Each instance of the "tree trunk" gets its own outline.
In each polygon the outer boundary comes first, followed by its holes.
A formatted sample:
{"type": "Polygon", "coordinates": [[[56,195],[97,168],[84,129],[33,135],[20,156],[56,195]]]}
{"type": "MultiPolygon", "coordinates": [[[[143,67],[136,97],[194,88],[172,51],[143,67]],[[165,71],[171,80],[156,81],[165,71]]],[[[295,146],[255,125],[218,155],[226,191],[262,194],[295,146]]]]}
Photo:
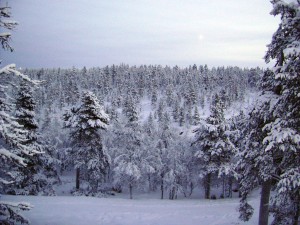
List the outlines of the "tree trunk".
{"type": "Polygon", "coordinates": [[[300,223],[299,219],[300,213],[300,203],[299,205],[300,199],[300,192],[299,190],[295,197],[296,198],[295,203],[295,214],[293,220],[293,225],[299,225],[300,223]]]}
{"type": "Polygon", "coordinates": [[[189,196],[193,195],[192,194],[194,189],[194,185],[192,181],[189,186],[190,186],[190,189],[189,196]]]}
{"type": "Polygon", "coordinates": [[[174,200],[176,196],[176,189],[177,188],[173,187],[169,190],[169,198],[170,200],[174,200]]]}
{"type": "Polygon", "coordinates": [[[233,178],[231,175],[228,180],[228,197],[231,198],[232,198],[232,190],[233,182],[233,178]]]}
{"type": "Polygon", "coordinates": [[[152,191],[151,180],[151,176],[152,175],[148,174],[148,178],[149,188],[149,192],[152,191]]]}
{"type": "Polygon", "coordinates": [[[210,173],[206,175],[205,180],[205,198],[208,199],[210,198],[210,193],[211,179],[211,175],[210,173]]]}
{"type": "Polygon", "coordinates": [[[161,199],[165,198],[164,197],[164,186],[163,175],[161,175],[161,199]]]}
{"type": "Polygon", "coordinates": [[[222,184],[223,188],[222,186],[223,190],[222,189],[223,193],[222,194],[223,198],[225,198],[225,194],[226,190],[224,189],[226,189],[225,184],[226,186],[225,181],[225,175],[223,175],[222,180],[222,184]]]}
{"type": "Polygon", "coordinates": [[[76,168],[76,190],[79,190],[80,188],[80,168],[76,168]]]}
{"type": "Polygon", "coordinates": [[[271,189],[272,185],[271,180],[267,180],[262,183],[261,198],[260,204],[259,219],[259,225],[268,225],[269,209],[269,201],[271,189]]]}
{"type": "Polygon", "coordinates": [[[133,189],[131,182],[129,185],[130,197],[130,199],[133,199],[132,193],[132,189],[133,189]]]}

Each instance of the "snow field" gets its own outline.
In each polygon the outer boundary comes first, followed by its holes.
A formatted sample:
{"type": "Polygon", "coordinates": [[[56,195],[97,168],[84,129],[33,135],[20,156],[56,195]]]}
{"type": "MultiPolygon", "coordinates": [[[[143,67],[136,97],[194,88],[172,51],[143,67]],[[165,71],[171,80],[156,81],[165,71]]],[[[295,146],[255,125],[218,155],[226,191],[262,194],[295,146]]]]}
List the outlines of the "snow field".
{"type": "Polygon", "coordinates": [[[259,197],[253,197],[250,202],[256,210],[251,220],[246,223],[239,221],[237,207],[238,209],[239,199],[225,199],[213,200],[195,199],[163,200],[150,198],[143,195],[138,195],[136,199],[130,200],[121,195],[121,196],[105,198],[84,197],[62,196],[49,197],[41,196],[3,196],[2,200],[6,201],[17,202],[21,201],[28,202],[35,207],[31,210],[23,213],[31,222],[32,225],[88,225],[92,224],[99,225],[252,225],[257,224],[258,218],[258,213],[259,197]]]}

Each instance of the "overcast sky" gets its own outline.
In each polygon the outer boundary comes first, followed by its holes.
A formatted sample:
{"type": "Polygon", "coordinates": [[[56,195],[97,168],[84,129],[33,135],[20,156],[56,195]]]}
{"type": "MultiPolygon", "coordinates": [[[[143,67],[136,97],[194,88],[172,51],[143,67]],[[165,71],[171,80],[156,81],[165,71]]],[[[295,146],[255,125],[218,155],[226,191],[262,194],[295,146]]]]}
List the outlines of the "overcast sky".
{"type": "Polygon", "coordinates": [[[12,7],[12,13],[14,20],[18,21],[19,25],[13,33],[13,39],[12,44],[16,51],[12,53],[1,51],[1,58],[4,58],[4,64],[15,63],[20,67],[81,67],[101,66],[124,63],[132,65],[150,64],[173,65],[185,66],[195,64],[207,64],[211,66],[222,66],[235,65],[244,67],[265,66],[263,57],[267,49],[266,45],[270,42],[272,35],[278,26],[279,20],[269,14],[272,8],[270,0],[88,0],[7,0],[8,4],[12,7]]]}

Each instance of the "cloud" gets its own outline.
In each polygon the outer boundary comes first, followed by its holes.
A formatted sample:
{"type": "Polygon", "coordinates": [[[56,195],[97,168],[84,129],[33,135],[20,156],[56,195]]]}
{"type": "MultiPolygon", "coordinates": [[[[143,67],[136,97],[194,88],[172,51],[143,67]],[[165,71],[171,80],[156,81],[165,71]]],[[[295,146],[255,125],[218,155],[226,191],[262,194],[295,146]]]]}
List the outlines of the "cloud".
{"type": "Polygon", "coordinates": [[[68,0],[63,1],[55,0],[49,1],[29,0],[25,1],[12,1],[8,3],[12,6],[12,13],[15,19],[21,23],[13,34],[13,42],[16,52],[12,54],[4,53],[7,62],[20,62],[22,67],[41,67],[96,66],[121,63],[142,64],[152,63],[161,64],[167,64],[176,62],[176,64],[192,64],[196,62],[217,62],[221,65],[240,60],[244,66],[253,65],[253,61],[263,66],[262,58],[266,49],[265,45],[270,41],[272,34],[277,28],[278,21],[269,15],[272,6],[268,1],[254,0],[230,0],[222,1],[200,0],[173,1],[165,0],[125,1],[121,0],[109,1],[90,0],[88,4],[83,0],[72,1],[68,0]]]}

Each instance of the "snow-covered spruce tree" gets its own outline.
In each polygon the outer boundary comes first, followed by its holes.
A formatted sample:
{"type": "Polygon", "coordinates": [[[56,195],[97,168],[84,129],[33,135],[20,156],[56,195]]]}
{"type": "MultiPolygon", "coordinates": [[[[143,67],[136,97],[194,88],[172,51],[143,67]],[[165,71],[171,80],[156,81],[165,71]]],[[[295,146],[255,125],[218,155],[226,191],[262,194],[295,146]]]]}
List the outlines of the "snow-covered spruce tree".
{"type": "MultiPolygon", "coordinates": [[[[274,34],[265,57],[266,63],[274,59],[276,63],[272,71],[266,71],[263,80],[263,91],[260,98],[264,104],[259,104],[251,115],[250,120],[254,123],[254,127],[249,132],[256,140],[248,143],[252,146],[248,153],[244,151],[242,157],[240,165],[250,172],[243,175],[241,182],[244,195],[241,207],[242,216],[251,214],[251,208],[246,201],[246,194],[252,190],[259,181],[262,185],[262,191],[259,222],[260,225],[264,225],[268,224],[269,208],[269,198],[272,185],[274,185],[274,194],[271,199],[270,210],[274,218],[272,224],[277,225],[289,224],[290,225],[295,225],[299,223],[300,206],[300,172],[299,168],[300,162],[300,117],[299,113],[300,109],[300,31],[300,2],[295,0],[290,1],[278,0],[272,0],[273,10],[271,14],[281,16],[281,22],[278,29],[274,34]]],[[[248,215],[243,219],[249,219],[248,215]]]]}
{"type": "Polygon", "coordinates": [[[135,104],[128,104],[126,108],[126,117],[127,121],[123,129],[119,132],[118,139],[118,145],[119,152],[113,162],[117,165],[114,169],[114,180],[116,185],[120,185],[122,186],[127,185],[129,190],[130,199],[134,198],[133,197],[133,190],[138,184],[143,174],[153,170],[149,162],[151,161],[146,154],[148,152],[144,149],[143,142],[143,136],[141,132],[142,130],[138,122],[138,115],[135,104]]]}
{"type": "Polygon", "coordinates": [[[80,190],[80,179],[83,178],[89,183],[89,187],[92,194],[98,192],[99,183],[105,181],[105,177],[107,172],[107,169],[110,163],[110,158],[103,147],[102,140],[101,130],[106,130],[109,122],[109,117],[105,112],[103,108],[100,104],[96,96],[91,91],[85,91],[82,95],[80,105],[73,108],[64,114],[65,126],[66,127],[71,129],[70,133],[70,137],[72,141],[72,149],[69,156],[73,159],[74,165],[76,169],[76,190],[80,190]]]}
{"type": "MultiPolygon", "coordinates": [[[[28,135],[26,131],[16,120],[17,119],[12,116],[13,106],[8,100],[7,91],[4,80],[9,78],[6,76],[17,75],[24,76],[17,71],[16,71],[13,65],[10,65],[1,69],[0,70],[1,81],[0,88],[0,158],[0,165],[1,163],[0,172],[0,190],[2,193],[7,186],[15,183],[20,173],[20,168],[26,167],[26,161],[34,154],[39,153],[38,149],[32,148],[24,144],[24,143],[28,141],[27,136],[28,135]]],[[[14,224],[15,222],[29,223],[24,217],[19,214],[19,210],[28,210],[31,208],[29,204],[22,204],[24,203],[14,204],[0,201],[0,223],[14,224]]]]}
{"type": "Polygon", "coordinates": [[[251,191],[261,183],[263,188],[261,200],[265,202],[261,204],[266,206],[263,211],[268,219],[268,206],[269,196],[271,188],[272,178],[271,174],[276,172],[273,166],[272,153],[264,151],[263,141],[266,136],[266,132],[262,128],[270,121],[274,118],[268,116],[269,107],[270,107],[269,101],[272,95],[270,92],[268,96],[266,95],[259,97],[255,105],[255,107],[251,112],[247,121],[244,127],[245,129],[242,144],[240,144],[240,151],[238,155],[240,159],[237,163],[236,170],[240,175],[239,179],[241,199],[240,202],[240,219],[244,221],[249,220],[253,213],[253,207],[248,203],[247,198],[251,191]]]}
{"type": "MultiPolygon", "coordinates": [[[[27,142],[27,133],[22,126],[17,123],[15,118],[12,115],[13,105],[9,101],[10,98],[7,91],[8,83],[8,78],[14,76],[19,77],[35,84],[39,82],[30,80],[30,78],[17,71],[14,64],[12,64],[0,69],[0,77],[1,81],[0,86],[0,166],[0,192],[2,192],[4,186],[15,182],[20,168],[26,166],[26,159],[32,157],[32,155],[41,153],[35,148],[30,148],[22,143],[27,142]]],[[[3,224],[28,223],[28,221],[18,212],[22,210],[28,210],[32,207],[26,203],[13,203],[5,202],[0,200],[0,223],[3,224]]],[[[6,6],[0,6],[0,28],[5,28],[11,31],[17,24],[17,23],[8,19],[11,18],[10,7],[6,6]]],[[[3,49],[12,51],[13,50],[9,43],[11,35],[8,31],[4,33],[0,33],[0,41],[3,49]]]]}
{"type": "Polygon", "coordinates": [[[174,135],[174,139],[169,141],[171,141],[171,143],[166,150],[167,158],[165,166],[168,169],[164,177],[164,185],[166,189],[169,193],[169,200],[177,199],[178,192],[184,192],[185,195],[187,195],[187,191],[189,188],[190,193],[193,191],[191,186],[188,188],[187,185],[191,185],[192,180],[190,176],[188,165],[190,163],[189,159],[186,154],[190,149],[188,148],[187,143],[183,141],[182,137],[178,135],[174,135]]]}
{"type": "Polygon", "coordinates": [[[159,183],[161,194],[161,199],[165,198],[164,197],[164,191],[166,188],[166,179],[168,182],[168,186],[169,194],[173,191],[174,196],[168,196],[174,198],[177,191],[175,174],[171,172],[169,167],[171,166],[170,163],[172,154],[171,151],[173,152],[171,148],[173,147],[172,144],[174,138],[170,128],[169,119],[166,118],[168,117],[164,117],[164,119],[160,122],[159,126],[158,135],[158,142],[155,149],[155,155],[157,163],[156,162],[155,169],[159,178],[159,183]],[[169,172],[170,172],[168,177],[166,177],[168,173],[169,172]]]}
{"type": "Polygon", "coordinates": [[[144,153],[147,157],[148,165],[149,165],[144,172],[145,176],[144,179],[144,183],[148,184],[148,191],[154,191],[156,190],[157,182],[157,174],[155,168],[157,168],[157,164],[158,164],[157,160],[155,156],[156,149],[155,148],[157,137],[157,129],[151,112],[147,120],[143,125],[143,129],[142,131],[145,135],[143,139],[143,142],[145,153],[144,153]]]}
{"type": "Polygon", "coordinates": [[[67,70],[65,76],[68,78],[64,81],[68,82],[65,85],[64,89],[65,95],[65,102],[69,105],[74,105],[77,101],[79,97],[80,99],[80,94],[78,88],[77,80],[78,74],[78,70],[73,67],[71,70],[68,71],[67,70]]]}
{"type": "MultiPolygon", "coordinates": [[[[114,180],[115,184],[123,187],[126,185],[129,189],[129,196],[131,200],[133,197],[133,188],[135,188],[142,175],[142,156],[143,152],[141,144],[141,140],[139,139],[140,133],[137,127],[125,127],[121,134],[119,135],[118,140],[123,142],[123,147],[119,147],[119,153],[116,157],[114,161],[116,165],[114,169],[114,180]]],[[[137,124],[133,125],[137,126],[137,124]]]]}
{"type": "Polygon", "coordinates": [[[185,116],[184,109],[183,107],[180,107],[179,116],[178,114],[179,126],[181,127],[185,125],[186,120],[185,116]]]}
{"type": "MultiPolygon", "coordinates": [[[[11,19],[11,14],[10,9],[12,9],[8,6],[0,6],[0,27],[2,27],[9,30],[13,30],[18,24],[17,22],[9,19],[10,17],[11,19]]],[[[12,53],[13,49],[11,45],[10,46],[11,33],[9,32],[2,32],[0,36],[0,41],[2,49],[11,51],[12,53]]]]}
{"type": "Polygon", "coordinates": [[[183,191],[186,196],[190,194],[193,188],[191,172],[188,167],[191,165],[189,160],[190,158],[188,154],[190,148],[186,147],[187,142],[185,141],[187,137],[181,136],[179,131],[172,127],[170,123],[170,115],[166,112],[165,112],[162,119],[159,124],[156,141],[158,143],[154,146],[154,151],[152,151],[155,158],[153,165],[157,179],[156,185],[159,185],[161,193],[161,199],[165,198],[165,190],[166,190],[170,199],[176,199],[179,191],[183,191]]]}
{"type": "Polygon", "coordinates": [[[134,101],[133,97],[129,94],[126,99],[124,104],[123,113],[126,117],[128,120],[128,124],[135,124],[138,120],[138,114],[136,104],[134,101]]]}
{"type": "Polygon", "coordinates": [[[194,109],[193,120],[193,125],[199,125],[199,124],[201,120],[199,113],[198,108],[196,105],[194,109]]]}
{"type": "Polygon", "coordinates": [[[300,208],[300,136],[300,46],[300,0],[287,1],[279,0],[272,0],[273,10],[271,14],[281,16],[281,22],[278,29],[274,34],[271,42],[268,46],[268,50],[265,58],[268,63],[271,59],[276,61],[271,79],[271,84],[278,100],[273,110],[270,110],[270,114],[274,115],[275,120],[265,126],[264,129],[268,136],[264,139],[265,151],[271,151],[273,158],[277,165],[278,171],[276,179],[275,194],[272,199],[271,204],[271,211],[274,217],[272,224],[299,224],[300,208]]]}
{"type": "Polygon", "coordinates": [[[197,149],[195,156],[200,160],[201,166],[201,170],[200,175],[203,179],[205,191],[205,198],[209,199],[210,197],[211,186],[212,180],[214,176],[222,177],[228,175],[232,175],[233,169],[230,161],[232,156],[234,147],[232,143],[229,138],[228,129],[224,116],[224,107],[223,103],[217,93],[211,105],[211,114],[204,123],[204,120],[199,128],[195,130],[196,134],[196,140],[192,143],[197,149]]]}
{"type": "Polygon", "coordinates": [[[176,122],[178,122],[179,118],[180,105],[178,100],[176,99],[173,105],[172,114],[173,120],[176,122]]]}
{"type": "Polygon", "coordinates": [[[28,81],[24,80],[20,83],[20,88],[17,96],[16,103],[16,110],[15,114],[16,120],[19,124],[23,126],[27,133],[27,140],[23,144],[31,148],[35,148],[45,153],[41,154],[36,154],[26,161],[27,166],[20,169],[19,182],[12,186],[12,188],[18,188],[15,190],[10,190],[16,192],[16,194],[25,194],[36,195],[39,193],[50,195],[54,194],[54,190],[52,188],[52,184],[59,181],[58,173],[55,168],[59,161],[50,156],[51,152],[47,152],[51,149],[49,146],[43,146],[42,142],[42,137],[37,133],[38,125],[35,118],[35,110],[36,104],[33,97],[32,86],[28,81]]]}

